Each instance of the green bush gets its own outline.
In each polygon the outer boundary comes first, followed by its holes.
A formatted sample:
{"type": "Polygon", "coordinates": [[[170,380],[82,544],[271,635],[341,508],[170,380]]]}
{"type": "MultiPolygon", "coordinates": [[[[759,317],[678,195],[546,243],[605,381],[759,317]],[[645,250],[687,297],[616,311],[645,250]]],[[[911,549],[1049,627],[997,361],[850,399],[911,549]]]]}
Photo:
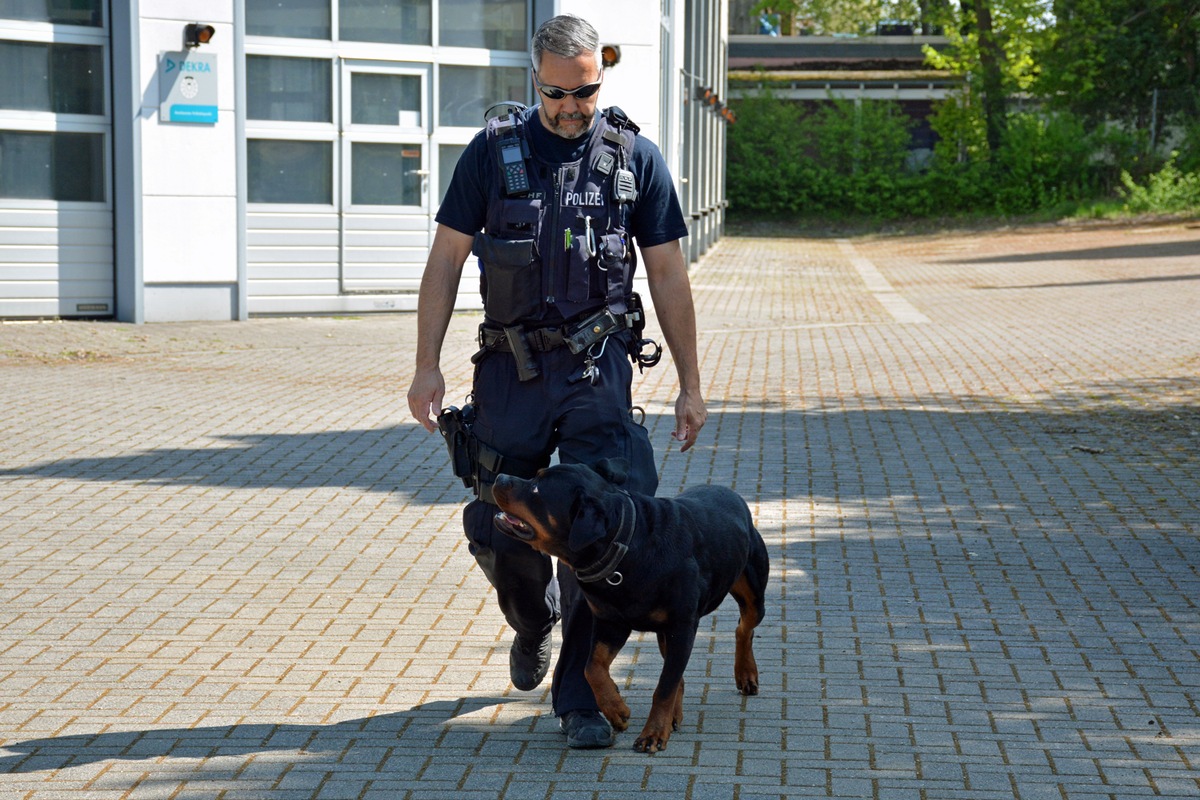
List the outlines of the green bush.
{"type": "Polygon", "coordinates": [[[1200,172],[1200,119],[1195,119],[1182,125],[1184,133],[1182,142],[1179,147],[1175,159],[1180,170],[1184,172],[1200,172]]]}
{"type": "Polygon", "coordinates": [[[987,159],[987,144],[985,123],[980,109],[973,107],[970,102],[971,98],[964,94],[954,94],[934,104],[934,112],[929,121],[931,128],[938,138],[934,146],[934,161],[949,170],[950,165],[976,162],[987,159]]]}
{"type": "Polygon", "coordinates": [[[894,103],[869,102],[857,104],[852,101],[834,99],[811,115],[819,159],[825,168],[844,176],[881,173],[896,174],[903,170],[909,138],[910,121],[894,103]]]}
{"type": "Polygon", "coordinates": [[[1200,172],[1183,172],[1176,165],[1177,154],[1173,154],[1161,170],[1150,175],[1144,185],[1138,185],[1128,171],[1122,172],[1121,179],[1124,188],[1121,194],[1125,199],[1125,210],[1134,213],[1175,213],[1200,208],[1200,172]]]}
{"type": "Polygon", "coordinates": [[[1010,115],[1002,145],[994,154],[988,151],[978,111],[964,97],[952,98],[938,104],[930,124],[939,137],[931,162],[919,172],[907,166],[910,121],[895,102],[834,100],[813,107],[781,100],[767,92],[737,102],[737,122],[728,132],[727,189],[733,215],[788,217],[804,216],[894,218],[981,214],[1021,215],[1080,208],[1118,191],[1130,211],[1200,209],[1200,177],[1192,163],[1200,164],[1200,125],[1187,130],[1182,154],[1155,173],[1141,137],[1108,126],[1090,131],[1081,118],[1072,114],[1019,112],[1010,115]]]}
{"type": "Polygon", "coordinates": [[[1092,148],[1081,120],[1069,114],[1035,115],[1028,112],[1010,115],[1003,145],[993,158],[992,172],[995,189],[995,211],[1005,214],[1026,214],[1072,200],[1079,200],[1095,195],[1095,184],[1089,164],[1092,148]]]}
{"type": "Polygon", "coordinates": [[[732,129],[738,132],[728,137],[727,150],[727,195],[732,206],[745,213],[778,215],[802,213],[807,210],[811,202],[808,189],[814,185],[813,176],[817,168],[805,154],[803,137],[796,135],[802,121],[802,108],[796,104],[756,99],[737,106],[738,122],[732,129]]]}
{"type": "Polygon", "coordinates": [[[769,92],[740,102],[737,108],[738,123],[731,129],[728,141],[728,196],[735,213],[782,215],[808,214],[894,216],[902,212],[902,194],[908,183],[904,169],[910,122],[894,104],[833,101],[810,113],[799,104],[776,100],[769,92]]]}

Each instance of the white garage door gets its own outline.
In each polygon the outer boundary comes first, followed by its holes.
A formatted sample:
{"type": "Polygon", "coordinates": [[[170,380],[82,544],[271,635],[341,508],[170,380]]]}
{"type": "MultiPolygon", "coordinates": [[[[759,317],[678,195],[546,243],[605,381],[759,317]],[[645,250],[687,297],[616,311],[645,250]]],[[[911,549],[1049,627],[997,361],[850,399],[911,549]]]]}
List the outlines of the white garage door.
{"type": "Polygon", "coordinates": [[[71,3],[0,3],[0,85],[0,318],[108,316],[113,313],[113,253],[111,191],[111,128],[106,4],[101,0],[77,0],[71,3]]]}

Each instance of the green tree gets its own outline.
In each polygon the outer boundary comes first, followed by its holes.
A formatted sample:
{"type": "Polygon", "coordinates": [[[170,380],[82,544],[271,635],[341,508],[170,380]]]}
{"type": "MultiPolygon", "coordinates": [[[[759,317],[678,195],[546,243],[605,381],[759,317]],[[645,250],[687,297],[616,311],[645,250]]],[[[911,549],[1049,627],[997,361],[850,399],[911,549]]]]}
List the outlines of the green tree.
{"type": "MultiPolygon", "coordinates": [[[[739,213],[895,216],[979,211],[1006,214],[1022,214],[1069,207],[1100,197],[1124,196],[1127,211],[1170,211],[1196,209],[1200,190],[1200,0],[917,0],[919,19],[944,30],[950,45],[937,52],[925,49],[929,63],[963,76],[962,88],[938,105],[930,122],[939,138],[930,165],[917,171],[906,161],[906,120],[886,104],[833,102],[807,112],[767,95],[741,101],[740,120],[729,136],[730,197],[739,213]],[[1168,143],[1173,152],[1164,165],[1161,158],[1168,143]],[[1147,147],[1158,133],[1158,151],[1147,147]]],[[[907,18],[881,9],[898,7],[871,0],[792,0],[790,13],[818,13],[819,33],[844,25],[862,31],[877,18],[907,18]]]]}
{"type": "Polygon", "coordinates": [[[963,0],[964,25],[974,28],[978,46],[979,72],[982,96],[982,106],[988,147],[994,153],[1000,149],[1007,124],[1007,89],[1004,78],[1006,55],[992,20],[991,0],[963,0]]]}
{"type": "MultiPolygon", "coordinates": [[[[958,8],[950,8],[946,28],[949,46],[941,52],[926,46],[926,56],[931,65],[964,76],[964,87],[960,95],[953,97],[947,104],[955,107],[954,114],[966,127],[958,138],[967,139],[967,130],[983,129],[988,152],[995,153],[1002,144],[1007,126],[1009,96],[1029,90],[1038,74],[1036,57],[1044,48],[1053,20],[1049,13],[1052,0],[961,0],[958,8]]],[[[943,136],[953,132],[940,129],[943,136]]]]}
{"type": "Polygon", "coordinates": [[[1040,59],[1043,66],[1036,88],[1040,94],[1057,107],[1069,109],[1094,121],[1118,120],[1144,131],[1162,122],[1157,118],[1174,110],[1190,110],[1193,118],[1197,115],[1196,102],[1200,75],[1200,0],[1054,0],[1053,9],[1056,23],[1040,59]]]}
{"type": "Polygon", "coordinates": [[[917,19],[920,25],[920,33],[924,35],[932,35],[942,31],[944,27],[951,18],[950,0],[919,0],[918,5],[919,11],[917,19]]]}

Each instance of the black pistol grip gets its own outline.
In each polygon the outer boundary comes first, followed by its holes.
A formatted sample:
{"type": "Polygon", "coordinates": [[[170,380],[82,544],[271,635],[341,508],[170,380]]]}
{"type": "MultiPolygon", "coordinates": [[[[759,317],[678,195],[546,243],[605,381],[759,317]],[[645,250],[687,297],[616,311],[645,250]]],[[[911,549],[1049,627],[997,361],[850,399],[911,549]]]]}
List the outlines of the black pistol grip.
{"type": "Polygon", "coordinates": [[[540,374],[527,341],[523,332],[519,326],[504,327],[505,336],[516,365],[519,381],[523,382],[534,379],[540,374]]]}

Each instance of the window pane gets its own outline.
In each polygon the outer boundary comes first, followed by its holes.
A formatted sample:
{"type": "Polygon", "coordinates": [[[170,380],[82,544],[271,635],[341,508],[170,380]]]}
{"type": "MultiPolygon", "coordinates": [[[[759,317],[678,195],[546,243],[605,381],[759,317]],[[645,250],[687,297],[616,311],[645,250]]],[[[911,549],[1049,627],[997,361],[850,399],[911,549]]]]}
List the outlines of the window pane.
{"type": "Polygon", "coordinates": [[[529,94],[529,71],[523,68],[444,66],[440,68],[440,125],[478,128],[484,125],[484,111],[493,104],[505,100],[524,100],[529,94]]]}
{"type": "Polygon", "coordinates": [[[3,18],[97,27],[102,25],[101,7],[104,0],[0,0],[0,18],[3,18]]]}
{"type": "Polygon", "coordinates": [[[261,140],[247,140],[248,201],[254,203],[279,203],[332,204],[332,144],[328,142],[261,140]]]}
{"type": "Polygon", "coordinates": [[[431,0],[339,0],[340,17],[339,26],[340,38],[345,40],[424,45],[431,45],[431,0]]]}
{"type": "Polygon", "coordinates": [[[64,113],[102,115],[104,111],[104,80],[102,47],[96,46],[0,41],[0,108],[64,113]]]}
{"type": "Polygon", "coordinates": [[[443,200],[451,182],[455,168],[462,154],[466,150],[464,145],[439,145],[438,152],[439,186],[438,191],[439,204],[443,200]]]}
{"type": "Polygon", "coordinates": [[[247,33],[253,35],[302,38],[331,39],[331,0],[246,0],[245,14],[247,33]]]}
{"type": "Polygon", "coordinates": [[[325,122],[332,122],[332,105],[331,62],[323,59],[259,56],[247,56],[247,114],[249,119],[325,122]]]}
{"type": "Polygon", "coordinates": [[[439,44],[444,45],[518,51],[525,51],[528,46],[527,23],[527,0],[440,0],[439,44]],[[463,23],[470,19],[470,24],[463,23]]]}
{"type": "Polygon", "coordinates": [[[422,126],[421,105],[421,80],[419,76],[364,73],[353,73],[351,83],[351,120],[353,124],[369,124],[414,127],[422,126]]]}
{"type": "Polygon", "coordinates": [[[100,134],[66,133],[32,133],[0,131],[0,197],[8,198],[103,202],[104,198],[104,137],[100,134]]]}
{"type": "Polygon", "coordinates": [[[402,205],[421,206],[421,145],[353,143],[351,153],[352,164],[351,203],[366,205],[402,205]]]}

